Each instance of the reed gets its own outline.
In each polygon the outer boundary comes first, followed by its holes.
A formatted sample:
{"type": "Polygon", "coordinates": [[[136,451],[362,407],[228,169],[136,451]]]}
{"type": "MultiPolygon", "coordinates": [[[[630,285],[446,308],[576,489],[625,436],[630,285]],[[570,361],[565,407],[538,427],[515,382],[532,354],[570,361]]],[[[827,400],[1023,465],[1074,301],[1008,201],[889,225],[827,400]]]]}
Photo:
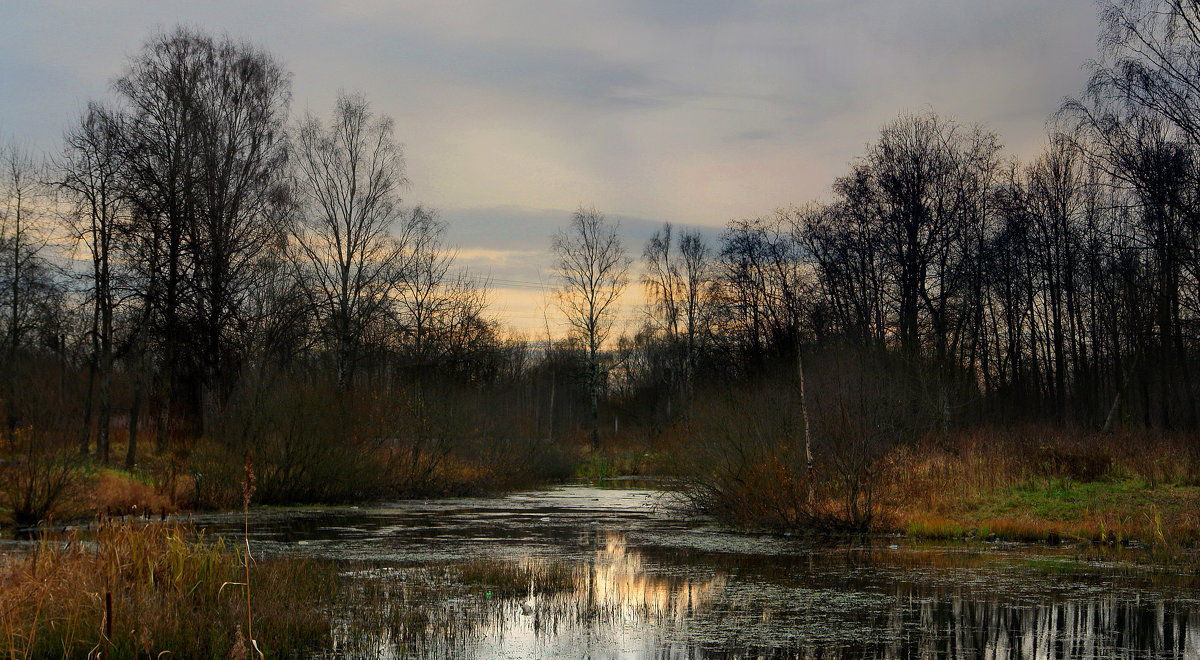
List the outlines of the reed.
{"type": "Polygon", "coordinates": [[[518,561],[490,558],[476,558],[437,565],[401,566],[386,564],[361,564],[344,566],[344,582],[334,636],[341,653],[348,657],[456,657],[467,654],[463,645],[475,639],[486,624],[508,608],[517,607],[535,597],[548,603],[553,601],[553,595],[572,591],[587,583],[585,574],[574,564],[530,558],[518,561]]]}
{"type": "Polygon", "coordinates": [[[44,535],[33,548],[0,554],[0,653],[12,658],[156,657],[167,651],[172,657],[228,658],[235,647],[239,626],[246,621],[252,596],[258,633],[252,638],[265,654],[289,656],[326,647],[331,637],[330,604],[336,590],[337,574],[332,565],[301,558],[272,558],[253,565],[243,551],[179,523],[106,522],[90,530],[44,535]],[[221,588],[225,584],[245,578],[248,570],[256,585],[253,593],[221,588]]]}
{"type": "MultiPolygon", "coordinates": [[[[786,441],[785,425],[753,421],[740,426],[719,428],[708,446],[726,445],[732,449],[684,467],[683,493],[694,509],[738,527],[828,533],[873,531],[936,539],[977,539],[1050,543],[1133,544],[1159,551],[1200,545],[1200,459],[1194,439],[1185,435],[1146,431],[1117,434],[1087,434],[1040,426],[966,429],[947,438],[937,436],[875,447],[875,452],[852,454],[855,444],[823,444],[811,481],[786,441]]],[[[703,445],[692,441],[690,455],[705,459],[703,445]]]]}

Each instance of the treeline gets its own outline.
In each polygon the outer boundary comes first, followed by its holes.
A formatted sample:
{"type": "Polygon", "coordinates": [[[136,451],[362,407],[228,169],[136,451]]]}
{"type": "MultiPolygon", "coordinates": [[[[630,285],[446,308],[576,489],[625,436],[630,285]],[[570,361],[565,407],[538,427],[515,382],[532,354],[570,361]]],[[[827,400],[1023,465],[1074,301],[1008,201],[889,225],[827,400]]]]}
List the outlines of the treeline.
{"type": "Polygon", "coordinates": [[[846,350],[888,365],[878,376],[900,379],[943,421],[1049,421],[1099,430],[1114,423],[1161,428],[1195,428],[1199,393],[1191,378],[1197,361],[1200,246],[1195,202],[1196,170],[1185,146],[1160,132],[1140,132],[1135,155],[1116,164],[1148,168],[1132,172],[1113,167],[1112,153],[1082,130],[1050,135],[1045,152],[1027,166],[1003,158],[997,137],[978,127],[967,129],[930,113],[903,116],[888,126],[850,173],[835,182],[833,200],[730,224],[711,247],[697,234],[664,228],[646,245],[647,285],[655,303],[654,323],[625,346],[645,368],[637,381],[672,374],[691,381],[696,371],[744,375],[784,362],[802,346],[815,351],[846,350]]]}
{"type": "Polygon", "coordinates": [[[964,126],[930,112],[903,115],[886,126],[846,174],[832,183],[832,199],[758,218],[732,221],[711,247],[696,233],[675,234],[668,225],[645,246],[646,285],[655,305],[653,324],[625,346],[643,368],[632,380],[647,391],[676,382],[711,382],[713,377],[787,364],[801,345],[819,357],[843,350],[874,371],[873,381],[898,381],[910,394],[906,418],[925,432],[968,423],[1050,422],[1094,431],[1120,425],[1193,430],[1200,421],[1200,386],[1194,378],[1200,355],[1200,112],[1194,85],[1200,77],[1200,16],[1192,3],[1128,1],[1109,5],[1103,14],[1103,57],[1095,66],[1085,95],[1062,105],[1040,156],[1025,164],[1003,154],[999,137],[982,126],[964,126]]]}
{"type": "MultiPolygon", "coordinates": [[[[15,146],[4,150],[4,212],[0,219],[0,320],[3,336],[3,448],[22,466],[71,451],[109,464],[116,433],[129,468],[148,456],[179,456],[168,472],[190,473],[195,496],[206,493],[205,483],[240,465],[243,453],[259,463],[267,499],[338,499],[377,491],[382,483],[419,490],[448,468],[450,439],[490,434],[511,420],[484,416],[518,376],[528,379],[529,346],[506,338],[486,312],[487,290],[456,264],[436,210],[402,205],[406,166],[390,118],[375,114],[362,96],[341,94],[330,118],[289,116],[290,74],[272,55],[250,44],[182,28],[152,37],[113,83],[114,99],[93,103],[67,132],[61,150],[43,162],[15,146]]],[[[568,409],[570,386],[564,377],[558,407],[568,409]]]]}
{"type": "Polygon", "coordinates": [[[228,499],[246,458],[258,466],[261,499],[278,501],[347,499],[389,493],[453,491],[465,485],[570,474],[572,451],[617,436],[663,441],[692,459],[715,451],[700,472],[743,450],[750,435],[769,457],[792,452],[779,468],[791,478],[812,467],[811,439],[823,471],[857,484],[891,442],[948,436],[956,428],[982,423],[1046,422],[1079,429],[1195,429],[1200,423],[1200,313],[1200,100],[1200,13],[1187,2],[1122,0],[1103,7],[1100,55],[1084,94],[1063,104],[1042,153],[1025,165],[1004,154],[998,135],[926,112],[902,115],[833,183],[831,199],[729,224],[715,241],[665,225],[644,247],[639,271],[649,302],[641,329],[614,338],[611,313],[626,284],[629,261],[615,228],[598,212],[581,210],[551,242],[569,336],[559,341],[512,337],[487,312],[487,287],[455,265],[436,211],[404,205],[405,167],[392,122],[357,95],[341,95],[329,118],[290,116],[290,75],[279,61],[253,45],[182,29],[152,37],[115,81],[111,101],[92,103],[45,165],[19,148],[6,150],[0,240],[0,327],[3,331],[3,446],[15,465],[34,466],[7,491],[13,511],[50,499],[67,453],[111,461],[114,438],[130,468],[150,455],[199,502],[228,499]]]}

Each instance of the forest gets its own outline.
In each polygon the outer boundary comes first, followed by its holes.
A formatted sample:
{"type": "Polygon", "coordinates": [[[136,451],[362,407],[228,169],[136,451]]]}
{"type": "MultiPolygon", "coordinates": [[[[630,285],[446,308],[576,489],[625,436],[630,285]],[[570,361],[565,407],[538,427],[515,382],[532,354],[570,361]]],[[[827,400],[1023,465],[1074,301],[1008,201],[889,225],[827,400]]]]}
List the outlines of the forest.
{"type": "MultiPolygon", "coordinates": [[[[293,115],[287,65],[254,44],[183,27],[151,35],[113,80],[111,99],[91,102],[51,154],[6,146],[0,195],[0,326],[4,344],[0,389],[0,513],[18,527],[93,514],[237,507],[247,466],[254,466],[256,503],[346,502],[501,490],[582,477],[647,474],[668,478],[698,510],[737,525],[783,529],[906,529],[949,534],[985,514],[945,500],[947,484],[967,483],[976,497],[1036,478],[1184,488],[1200,479],[1200,210],[1200,13],[1191,2],[1120,0],[1102,8],[1100,47],[1085,90],[1071,90],[1048,126],[1042,152],[1020,161],[991,130],[924,110],[896,115],[831,184],[829,198],[731,221],[717,234],[664,224],[645,245],[625,245],[617,224],[595,208],[580,207],[547,242],[559,291],[552,304],[566,322],[538,337],[509,330],[491,310],[489,285],[457,264],[438,210],[406,204],[402,128],[359,93],[341,93],[329,116],[293,115]],[[616,306],[641,290],[646,300],[639,329],[619,334],[613,325],[616,306]]],[[[1001,512],[988,529],[1037,536],[1041,520],[1012,521],[1001,512]]],[[[1104,534],[1102,506],[1072,523],[1084,534],[1104,534]]],[[[1179,513],[1180,538],[1195,540],[1200,523],[1179,513]]]]}

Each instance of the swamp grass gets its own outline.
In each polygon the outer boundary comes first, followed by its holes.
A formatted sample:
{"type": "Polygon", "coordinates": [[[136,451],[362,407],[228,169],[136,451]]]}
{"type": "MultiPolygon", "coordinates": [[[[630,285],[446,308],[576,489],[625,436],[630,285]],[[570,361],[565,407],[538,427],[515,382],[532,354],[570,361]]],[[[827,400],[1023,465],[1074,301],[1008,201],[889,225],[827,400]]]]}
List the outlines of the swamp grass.
{"type": "Polygon", "coordinates": [[[1200,546],[1200,447],[1193,436],[1147,431],[1107,434],[1086,434],[1033,426],[1014,428],[977,428],[952,435],[902,443],[824,442],[819,445],[811,478],[806,474],[802,451],[761,428],[725,428],[721,440],[731,448],[720,454],[685,464],[684,494],[694,509],[735,527],[827,535],[883,533],[938,540],[970,539],[1140,547],[1170,561],[1182,551],[1200,546]]]}
{"type": "Polygon", "coordinates": [[[950,448],[930,444],[893,450],[881,478],[883,510],[881,529],[923,538],[946,539],[962,538],[1051,543],[1068,542],[1112,546],[1137,545],[1168,557],[1175,551],[1200,546],[1200,463],[1197,459],[1194,439],[1170,434],[1081,435],[1033,428],[1015,431],[979,430],[961,435],[950,448]]]}
{"type": "Polygon", "coordinates": [[[527,599],[575,591],[583,576],[579,567],[561,562],[529,559],[518,561],[478,558],[438,565],[401,566],[365,562],[342,572],[343,587],[332,647],[335,655],[351,657],[407,657],[425,650],[435,650],[440,654],[455,654],[477,639],[488,622],[503,615],[514,602],[524,603],[527,599]]]}
{"type": "Polygon", "coordinates": [[[575,478],[580,481],[604,480],[625,477],[637,477],[656,476],[663,470],[658,463],[662,460],[660,456],[638,447],[628,448],[619,448],[607,447],[599,451],[589,451],[580,457],[575,468],[575,478]]]}
{"type": "MultiPolygon", "coordinates": [[[[241,627],[246,620],[246,590],[238,585],[247,557],[241,549],[177,523],[104,522],[86,533],[45,534],[33,548],[0,554],[0,653],[10,658],[121,658],[152,657],[228,658],[251,645],[241,627]]],[[[250,607],[258,648],[272,657],[295,657],[327,643],[331,628],[329,610],[336,587],[336,571],[331,564],[302,558],[284,557],[250,561],[250,607]]]]}
{"type": "Polygon", "coordinates": [[[211,538],[185,524],[110,520],[93,527],[62,533],[46,532],[33,545],[0,553],[0,658],[251,658],[255,645],[267,657],[358,657],[405,652],[432,644],[444,649],[469,640],[475,630],[497,612],[525,597],[561,593],[575,589],[580,577],[577,567],[553,561],[480,559],[421,566],[337,564],[331,561],[292,556],[250,557],[250,611],[255,639],[248,639],[245,578],[247,554],[240,543],[211,538]]]}

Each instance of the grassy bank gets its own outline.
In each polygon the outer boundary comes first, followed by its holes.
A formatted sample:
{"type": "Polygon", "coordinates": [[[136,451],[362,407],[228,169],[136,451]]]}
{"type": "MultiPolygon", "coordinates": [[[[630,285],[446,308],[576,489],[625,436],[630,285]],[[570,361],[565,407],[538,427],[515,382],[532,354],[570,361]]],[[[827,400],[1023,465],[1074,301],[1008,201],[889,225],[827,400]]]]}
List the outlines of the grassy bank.
{"type": "Polygon", "coordinates": [[[15,550],[0,556],[0,653],[12,658],[157,657],[166,651],[172,657],[207,658],[248,657],[253,645],[273,657],[293,657],[328,643],[331,627],[329,607],[337,575],[330,565],[299,558],[272,558],[249,562],[250,589],[245,589],[246,552],[177,524],[107,523],[87,532],[46,536],[31,551],[15,550]]]}
{"type": "Polygon", "coordinates": [[[1200,467],[1192,437],[1160,434],[1077,435],[1027,429],[1022,433],[978,431],[959,437],[951,448],[928,446],[898,448],[889,455],[887,468],[881,475],[883,502],[880,528],[926,538],[973,538],[1041,542],[1085,542],[1106,545],[1130,544],[1160,549],[1200,546],[1200,467]]]}
{"type": "Polygon", "coordinates": [[[1200,455],[1194,438],[1181,434],[1153,433],[1083,434],[1038,427],[975,430],[951,436],[904,443],[824,442],[816,446],[811,478],[802,454],[793,444],[755,437],[727,435],[726,450],[685,464],[687,494],[694,508],[733,526],[819,533],[898,533],[920,538],[1000,540],[1035,542],[1078,542],[1102,545],[1132,545],[1163,551],[1200,546],[1200,455]]]}
{"type": "MultiPolygon", "coordinates": [[[[386,499],[472,495],[502,492],[569,480],[586,471],[591,459],[583,447],[564,444],[550,446],[538,442],[431,444],[419,450],[384,443],[352,444],[337,453],[335,443],[320,443],[320,451],[303,452],[301,457],[267,448],[239,453],[216,442],[198,439],[162,455],[147,451],[134,469],[102,464],[68,450],[31,456],[9,454],[0,449],[0,526],[32,527],[40,523],[91,520],[99,516],[131,516],[159,518],[180,511],[240,508],[242,472],[247,455],[256,468],[259,485],[253,502],[273,505],[353,503],[386,499]]],[[[113,452],[124,452],[119,438],[113,452]]]]}
{"type": "Polygon", "coordinates": [[[43,537],[34,547],[0,553],[0,658],[256,658],[255,646],[267,657],[304,657],[334,649],[352,657],[377,655],[465,638],[494,610],[524,596],[573,590],[581,579],[575,567],[551,562],[480,559],[430,566],[363,566],[289,557],[256,557],[249,562],[249,591],[246,587],[246,550],[175,523],[108,522],[92,529],[43,537]]]}

